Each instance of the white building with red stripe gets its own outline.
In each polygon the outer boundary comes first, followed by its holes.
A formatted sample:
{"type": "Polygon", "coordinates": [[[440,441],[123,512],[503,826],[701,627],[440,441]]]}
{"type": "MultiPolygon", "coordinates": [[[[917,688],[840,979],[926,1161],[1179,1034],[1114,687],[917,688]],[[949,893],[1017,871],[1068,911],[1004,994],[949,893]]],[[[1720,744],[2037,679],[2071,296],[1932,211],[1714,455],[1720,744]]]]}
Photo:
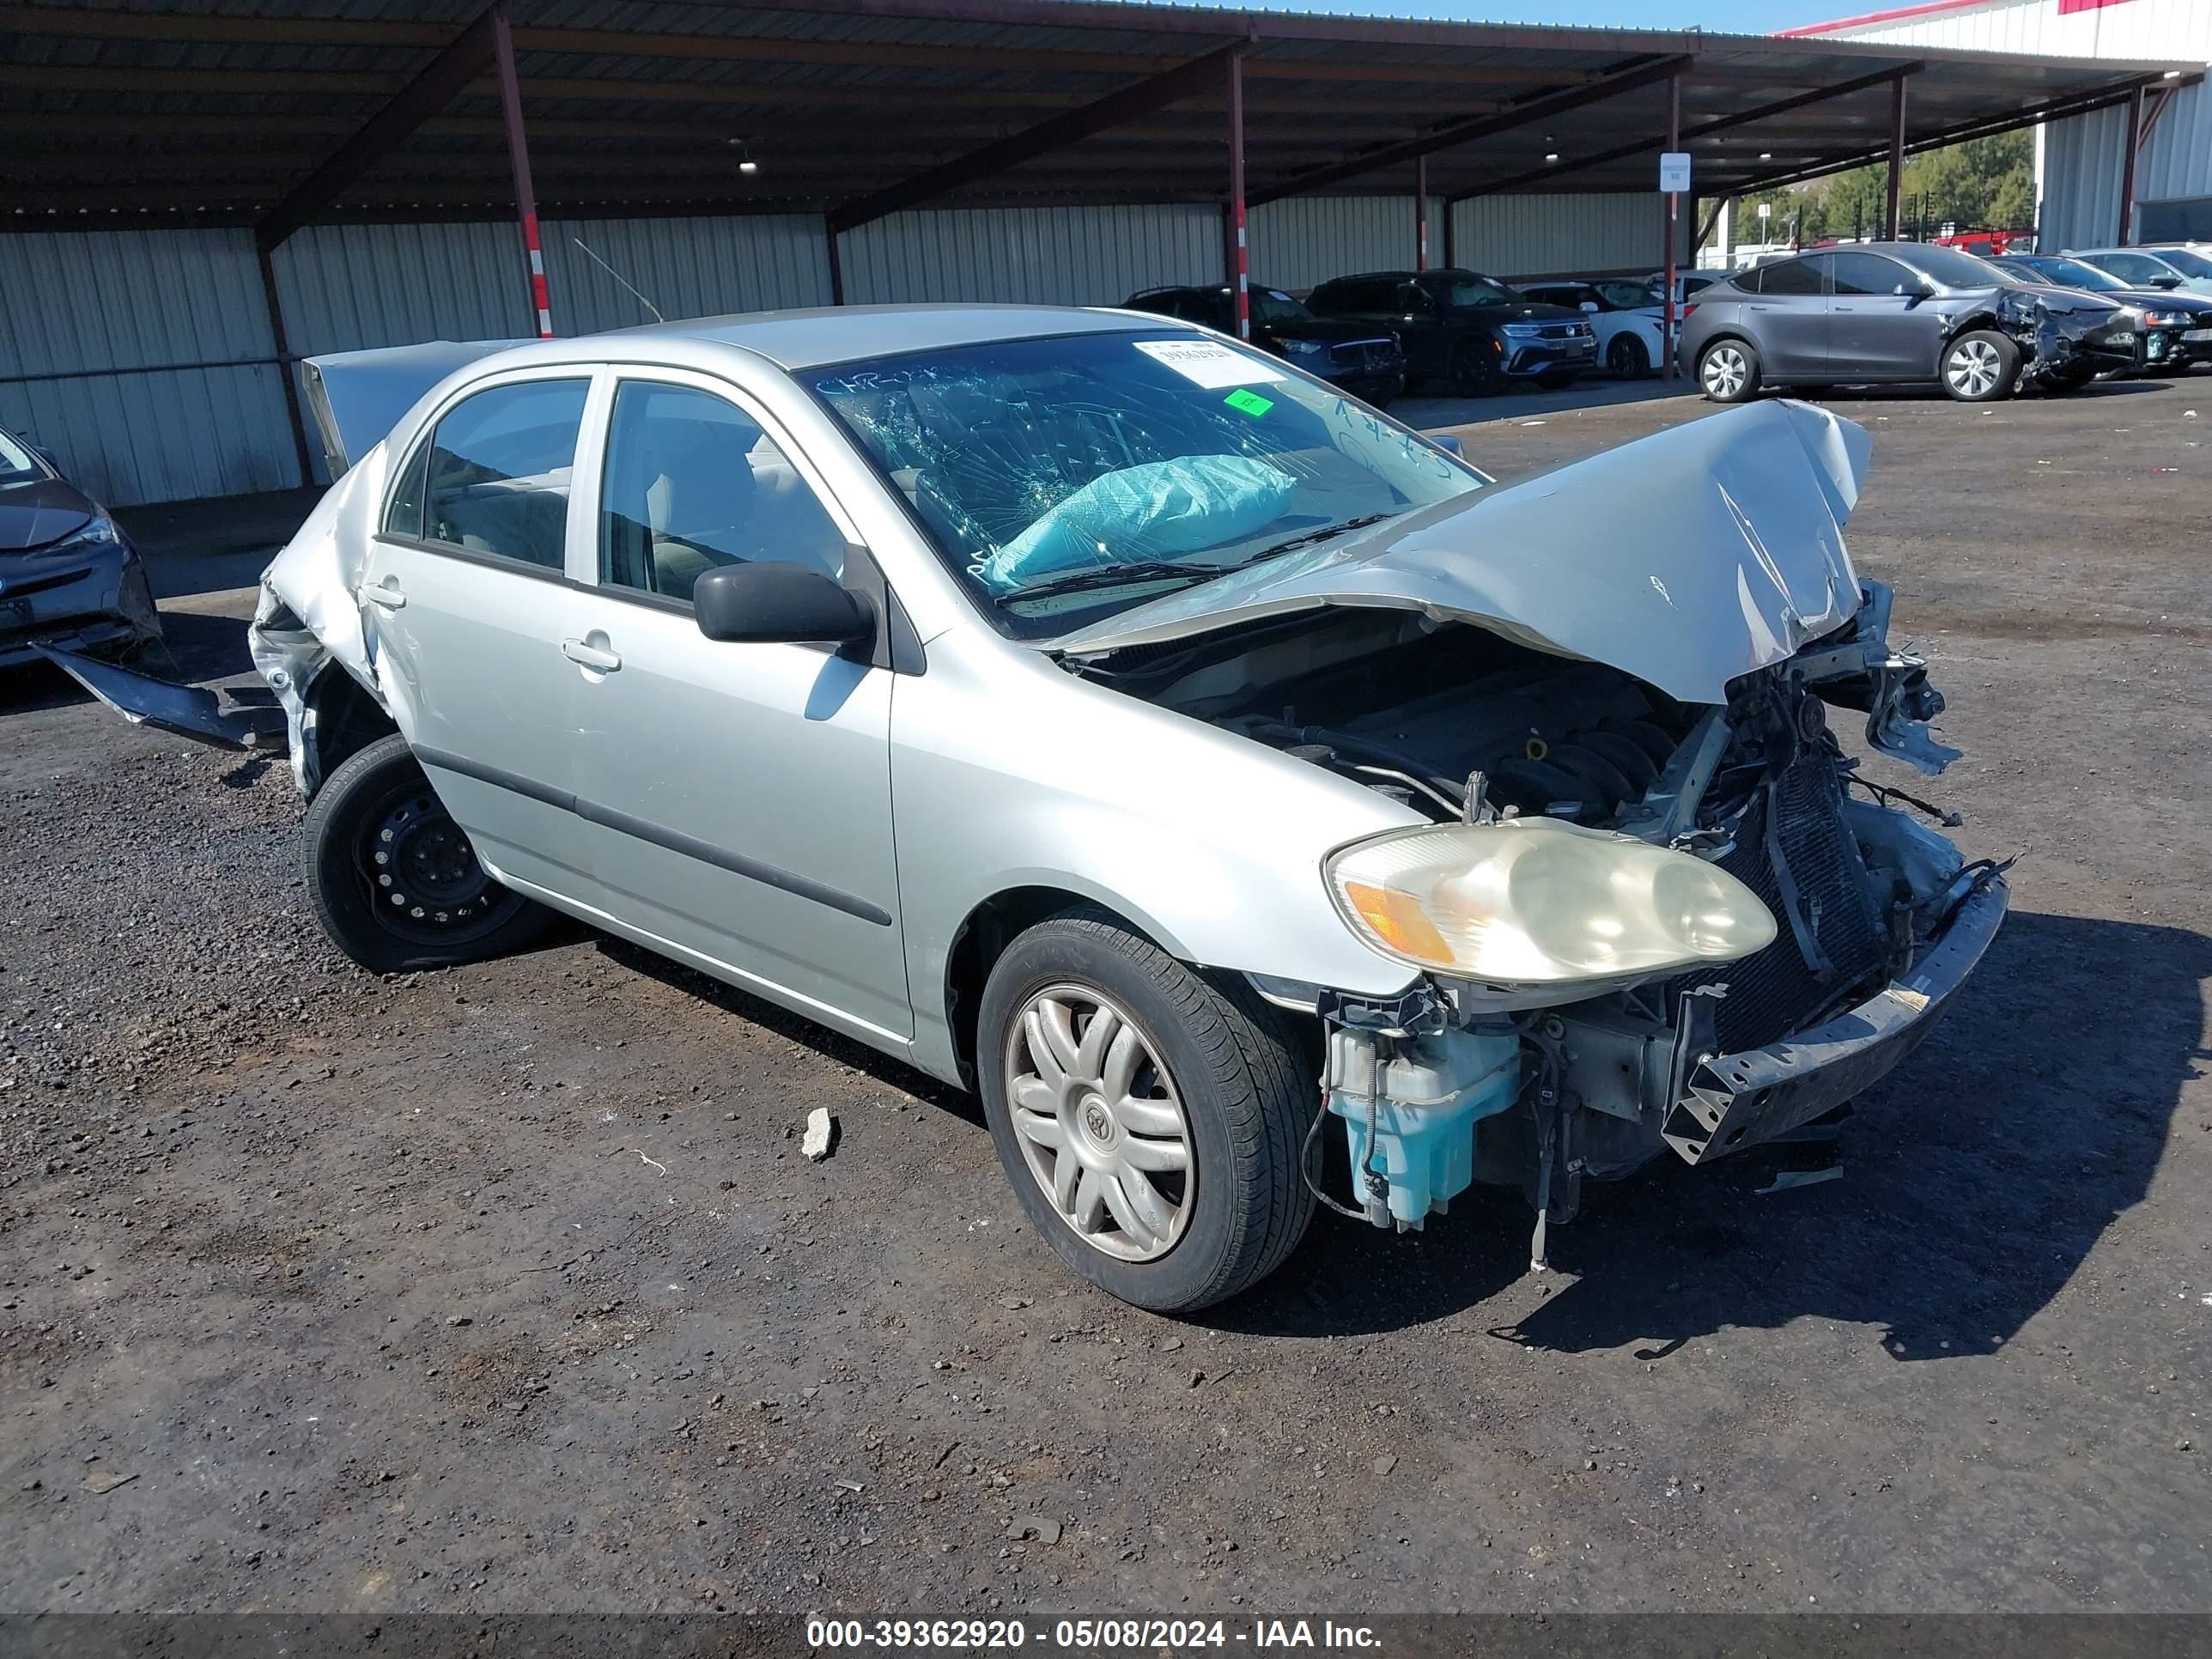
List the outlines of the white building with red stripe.
{"type": "MultiPolygon", "coordinates": [[[[1942,47],[2084,58],[2212,60],[2212,0],[1923,0],[1785,33],[1942,47]]],[[[2135,172],[2134,241],[2212,238],[2212,94],[2203,83],[2150,93],[2145,101],[2135,172]]],[[[2043,246],[2047,249],[2110,245],[2120,233],[2120,181],[2130,112],[2123,106],[2051,124],[2038,132],[2037,164],[2043,246]]]]}

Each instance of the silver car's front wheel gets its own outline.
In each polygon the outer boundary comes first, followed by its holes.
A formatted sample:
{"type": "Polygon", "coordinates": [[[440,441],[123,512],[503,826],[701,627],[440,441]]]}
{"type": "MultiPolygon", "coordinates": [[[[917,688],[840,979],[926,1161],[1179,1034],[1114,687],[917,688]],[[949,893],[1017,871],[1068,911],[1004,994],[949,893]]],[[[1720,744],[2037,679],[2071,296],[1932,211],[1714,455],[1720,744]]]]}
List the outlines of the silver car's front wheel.
{"type": "Polygon", "coordinates": [[[1043,919],[1011,939],[989,968],[975,1011],[977,1079],[1000,1164],[1036,1232],[1075,1272],[1127,1303],[1165,1312],[1202,1307],[1242,1290],[1272,1272],[1303,1234],[1314,1205],[1303,1170],[1306,1131],[1318,1109],[1312,1083],[1318,1060],[1304,1035],[1237,978],[1203,974],[1130,930],[1120,919],[1085,906],[1043,919]]]}
{"type": "Polygon", "coordinates": [[[1146,1261],[1164,1255],[1180,1241],[1190,1211],[1196,1182],[1193,1145],[1182,1105],[1152,1042],[1127,1012],[1097,991],[1063,982],[1031,996],[1010,1033],[1005,1059],[1006,1093],[1026,1165],[1060,1218],[1091,1247],[1122,1261],[1146,1261]]]}

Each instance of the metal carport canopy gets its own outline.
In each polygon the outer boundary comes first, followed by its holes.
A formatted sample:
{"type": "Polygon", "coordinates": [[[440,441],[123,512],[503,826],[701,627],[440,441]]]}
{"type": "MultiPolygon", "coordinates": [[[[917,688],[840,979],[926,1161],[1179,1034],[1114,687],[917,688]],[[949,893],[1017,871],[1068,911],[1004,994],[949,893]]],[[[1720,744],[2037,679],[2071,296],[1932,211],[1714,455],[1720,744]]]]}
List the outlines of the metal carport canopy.
{"type": "Polygon", "coordinates": [[[16,230],[209,224],[258,226],[265,246],[307,222],[504,217],[531,177],[541,210],[598,216],[820,211],[842,228],[904,207],[1225,201],[1231,173],[1230,77],[1241,77],[1246,199],[1304,193],[1409,193],[1420,165],[1434,193],[1652,191],[1674,76],[1698,195],[1711,198],[1879,158],[1888,151],[1895,77],[1910,76],[1906,149],[2126,101],[2136,88],[2201,75],[2202,66],[1931,51],[1854,41],[1481,24],[1050,0],[774,0],[766,4],[580,0],[342,0],[314,6],[259,0],[210,11],[170,0],[130,4],[0,3],[0,224],[16,230]],[[528,143],[510,158],[491,10],[503,13],[528,143]]]}

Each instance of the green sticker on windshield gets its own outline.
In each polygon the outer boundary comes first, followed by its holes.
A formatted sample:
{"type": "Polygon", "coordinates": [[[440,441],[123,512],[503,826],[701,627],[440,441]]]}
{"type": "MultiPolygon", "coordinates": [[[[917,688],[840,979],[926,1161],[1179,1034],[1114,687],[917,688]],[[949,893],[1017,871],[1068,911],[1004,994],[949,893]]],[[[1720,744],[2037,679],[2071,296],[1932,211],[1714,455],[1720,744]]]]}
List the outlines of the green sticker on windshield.
{"type": "Polygon", "coordinates": [[[1230,392],[1224,400],[1228,406],[1254,418],[1264,416],[1274,406],[1273,401],[1249,390],[1240,387],[1230,392]]]}

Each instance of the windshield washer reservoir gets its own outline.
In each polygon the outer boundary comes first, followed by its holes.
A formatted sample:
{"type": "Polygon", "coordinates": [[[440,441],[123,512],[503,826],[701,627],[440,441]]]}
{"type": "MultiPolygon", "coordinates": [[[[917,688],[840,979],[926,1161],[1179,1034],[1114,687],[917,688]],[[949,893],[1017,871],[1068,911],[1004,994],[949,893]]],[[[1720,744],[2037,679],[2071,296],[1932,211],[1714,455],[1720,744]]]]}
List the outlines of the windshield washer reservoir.
{"type": "Polygon", "coordinates": [[[1399,1042],[1395,1052],[1382,1059],[1375,1034],[1339,1028],[1330,1031],[1325,1079],[1328,1109],[1345,1120],[1356,1192],[1375,1225],[1419,1229],[1431,1212],[1444,1213],[1449,1200],[1472,1183],[1474,1124],[1512,1106],[1520,1081],[1520,1039],[1510,1030],[1447,1031],[1399,1042]],[[1377,1197],[1366,1182],[1370,1171],[1388,1181],[1388,1194],[1377,1197]]]}

